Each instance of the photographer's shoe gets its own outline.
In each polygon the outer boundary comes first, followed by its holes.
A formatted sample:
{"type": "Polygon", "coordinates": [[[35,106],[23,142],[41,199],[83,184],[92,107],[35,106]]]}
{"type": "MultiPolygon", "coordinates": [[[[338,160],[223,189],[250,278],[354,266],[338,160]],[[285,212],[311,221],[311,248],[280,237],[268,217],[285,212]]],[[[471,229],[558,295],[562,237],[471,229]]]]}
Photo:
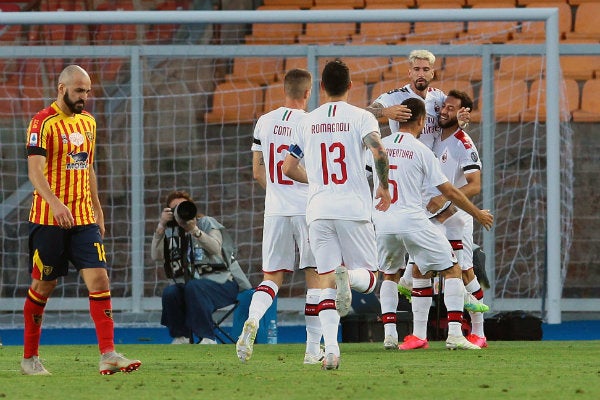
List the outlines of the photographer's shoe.
{"type": "Polygon", "coordinates": [[[138,360],[131,360],[126,358],[121,354],[113,351],[101,355],[99,366],[99,370],[100,374],[105,375],[111,375],[117,372],[132,372],[138,370],[142,363],[138,360]]]}
{"type": "Polygon", "coordinates": [[[240,361],[245,362],[251,358],[253,350],[253,346],[256,336],[258,329],[258,323],[255,319],[249,318],[244,324],[242,332],[236,344],[236,352],[238,357],[240,361]]]}

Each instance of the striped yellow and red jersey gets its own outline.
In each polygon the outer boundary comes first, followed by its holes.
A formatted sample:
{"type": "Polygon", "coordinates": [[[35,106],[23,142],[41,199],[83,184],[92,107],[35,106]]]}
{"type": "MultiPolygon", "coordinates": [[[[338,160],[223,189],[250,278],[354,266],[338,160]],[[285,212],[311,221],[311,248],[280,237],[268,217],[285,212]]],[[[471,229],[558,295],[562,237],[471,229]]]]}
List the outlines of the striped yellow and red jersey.
{"type": "MultiPolygon", "coordinates": [[[[70,209],[75,221],[75,225],[87,225],[95,222],[91,192],[89,166],[94,162],[94,154],[96,134],[96,123],[94,117],[86,111],[70,116],[63,113],[55,102],[48,107],[37,113],[31,121],[27,133],[27,156],[41,155],[46,157],[46,164],[44,170],[44,174],[54,194],[70,209]]],[[[49,205],[35,189],[30,213],[29,222],[45,225],[56,225],[49,205]]]]}

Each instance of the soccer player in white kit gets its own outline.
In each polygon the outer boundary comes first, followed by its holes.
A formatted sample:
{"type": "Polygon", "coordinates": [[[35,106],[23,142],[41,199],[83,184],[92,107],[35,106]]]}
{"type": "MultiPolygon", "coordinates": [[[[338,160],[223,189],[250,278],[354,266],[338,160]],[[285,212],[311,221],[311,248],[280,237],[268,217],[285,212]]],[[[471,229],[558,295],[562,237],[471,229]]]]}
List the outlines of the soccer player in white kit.
{"type": "MultiPolygon", "coordinates": [[[[459,127],[457,113],[462,108],[472,108],[473,102],[466,92],[451,90],[447,96],[439,116],[439,125],[442,129],[442,135],[434,142],[433,151],[440,163],[442,170],[451,183],[470,199],[481,192],[481,161],[476,147],[469,135],[459,127]]],[[[462,210],[451,205],[435,217],[434,223],[440,224],[452,246],[459,256],[463,279],[467,292],[473,296],[475,300],[465,303],[471,318],[472,332],[466,337],[470,342],[482,347],[487,347],[487,343],[483,329],[483,312],[478,312],[468,307],[482,301],[483,292],[473,268],[473,218],[462,210]]],[[[441,205],[445,204],[447,200],[438,190],[430,193],[432,197],[427,207],[431,211],[439,210],[441,205]]]]}
{"type": "MultiPolygon", "coordinates": [[[[441,129],[438,124],[438,115],[444,103],[446,96],[444,92],[429,85],[435,76],[434,64],[436,59],[433,53],[427,50],[413,50],[408,57],[409,66],[408,73],[409,83],[402,87],[381,94],[367,109],[377,117],[388,117],[391,133],[399,132],[399,123],[407,121],[410,117],[410,111],[401,103],[408,98],[416,98],[424,100],[426,109],[426,122],[419,140],[431,149],[435,140],[441,133],[441,129]]],[[[383,346],[387,349],[396,349],[398,342],[396,327],[396,312],[398,304],[398,290],[410,300],[412,283],[411,267],[404,271],[404,255],[397,254],[397,249],[390,249],[390,253],[394,254],[393,258],[379,260],[380,268],[383,268],[383,280],[380,290],[380,298],[385,336],[383,346]]],[[[469,110],[461,109],[460,114],[461,123],[467,123],[470,117],[469,110]]],[[[412,266],[412,256],[408,264],[412,266]]],[[[378,244],[379,247],[386,244],[378,244]]]]}
{"type": "Polygon", "coordinates": [[[248,317],[236,345],[236,354],[243,363],[252,357],[254,340],[259,327],[259,322],[273,302],[284,279],[285,272],[294,272],[297,247],[299,255],[299,268],[305,272],[307,290],[305,308],[305,317],[307,337],[304,364],[319,364],[324,356],[320,348],[321,338],[321,330],[317,309],[321,291],[314,258],[308,240],[308,229],[305,216],[308,190],[307,184],[294,181],[282,173],[282,164],[291,142],[291,134],[298,121],[306,115],[305,109],[311,93],[312,77],[308,71],[300,69],[292,69],[285,74],[284,81],[285,105],[263,115],[259,118],[255,127],[252,144],[254,177],[262,187],[266,189],[262,247],[263,281],[257,286],[249,307],[248,317]]]}
{"type": "MultiPolygon", "coordinates": [[[[380,242],[388,244],[378,249],[384,252],[394,248],[393,243],[404,248],[414,258],[412,307],[413,315],[413,333],[406,338],[400,349],[404,350],[428,347],[427,334],[427,323],[432,292],[431,277],[438,273],[445,277],[444,303],[448,311],[448,335],[445,346],[450,349],[481,349],[470,342],[462,335],[461,324],[465,289],[461,276],[461,268],[450,244],[440,229],[430,221],[422,205],[423,190],[430,186],[435,186],[449,199],[472,215],[488,230],[493,224],[493,217],[488,211],[480,210],[470,202],[466,196],[451,184],[441,170],[439,163],[432,152],[422,143],[417,140],[425,123],[425,104],[421,99],[411,98],[402,102],[411,110],[410,120],[400,125],[401,131],[393,134],[383,139],[390,162],[389,182],[392,189],[392,204],[385,215],[374,209],[373,219],[377,229],[377,235],[385,238],[380,242]]],[[[374,175],[374,185],[379,183],[374,175]]]]}
{"type": "Polygon", "coordinates": [[[286,157],[283,168],[285,174],[297,180],[309,183],[309,191],[306,215],[309,228],[309,236],[322,286],[319,310],[325,348],[324,369],[330,370],[339,368],[340,351],[337,339],[340,316],[346,315],[351,306],[351,288],[364,293],[370,293],[376,285],[377,258],[374,227],[371,221],[373,202],[365,170],[367,149],[373,154],[375,168],[379,184],[374,188],[375,208],[384,212],[390,205],[390,194],[388,188],[388,159],[381,140],[377,121],[371,113],[347,103],[348,92],[351,86],[349,68],[340,59],[327,63],[323,70],[321,85],[326,95],[326,103],[311,112],[299,123],[293,134],[294,145],[290,147],[290,154],[286,157]],[[305,162],[304,168],[299,164],[302,158],[305,162]]]}

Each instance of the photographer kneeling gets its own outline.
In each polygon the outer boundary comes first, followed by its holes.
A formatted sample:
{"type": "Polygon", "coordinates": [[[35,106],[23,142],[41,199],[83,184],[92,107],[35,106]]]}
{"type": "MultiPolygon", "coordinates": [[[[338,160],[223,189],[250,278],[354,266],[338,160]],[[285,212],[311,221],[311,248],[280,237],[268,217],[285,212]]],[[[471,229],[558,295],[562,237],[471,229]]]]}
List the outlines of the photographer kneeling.
{"type": "Polygon", "coordinates": [[[199,344],[216,344],[212,315],[215,310],[235,303],[239,291],[249,289],[251,286],[234,257],[235,248],[223,225],[216,221],[213,217],[197,214],[197,209],[190,195],[183,191],[173,191],[167,195],[166,206],[163,210],[152,241],[151,256],[154,261],[163,261],[166,275],[176,283],[163,289],[161,324],[168,328],[174,344],[190,343],[191,332],[201,339],[199,344]]]}

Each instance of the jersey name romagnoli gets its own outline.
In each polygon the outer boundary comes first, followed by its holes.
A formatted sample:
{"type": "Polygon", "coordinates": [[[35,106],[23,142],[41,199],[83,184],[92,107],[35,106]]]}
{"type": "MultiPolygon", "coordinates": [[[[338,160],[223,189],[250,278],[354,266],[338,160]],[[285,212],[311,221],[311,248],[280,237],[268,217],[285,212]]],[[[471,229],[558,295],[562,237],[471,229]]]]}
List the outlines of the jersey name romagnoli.
{"type": "MultiPolygon", "coordinates": [[[[426,122],[419,140],[425,144],[428,148],[432,148],[435,138],[439,137],[441,133],[441,129],[438,125],[438,116],[446,98],[445,92],[435,88],[429,87],[425,98],[426,114],[426,122]]],[[[385,107],[399,105],[405,100],[409,98],[417,98],[423,100],[423,98],[414,92],[409,83],[401,88],[389,91],[380,95],[375,101],[385,107]]],[[[392,133],[399,132],[399,121],[389,119],[389,125],[392,133]]]]}
{"type": "Polygon", "coordinates": [[[380,133],[377,121],[371,113],[342,101],[325,103],[310,113],[298,123],[297,129],[294,133],[293,140],[304,152],[304,158],[309,184],[308,206],[306,214],[308,224],[316,219],[337,219],[367,221],[371,221],[371,196],[365,170],[367,149],[363,141],[364,137],[373,132],[380,133]]]}
{"type": "Polygon", "coordinates": [[[261,116],[258,120],[254,130],[253,138],[252,151],[258,151],[262,152],[265,164],[266,174],[265,216],[284,216],[305,215],[308,190],[308,185],[295,181],[283,174],[282,169],[283,161],[288,153],[288,148],[292,140],[292,132],[299,120],[307,114],[304,110],[281,107],[261,116]]]}
{"type": "MultiPolygon", "coordinates": [[[[96,122],[93,116],[85,111],[72,117],[64,114],[54,102],[52,105],[37,113],[31,121],[28,128],[26,148],[28,156],[41,155],[46,157],[46,164],[44,170],[44,174],[54,194],[70,209],[75,221],[75,225],[86,225],[96,222],[92,205],[89,167],[93,164],[96,135],[96,122]]],[[[56,225],[49,205],[35,189],[32,204],[28,221],[44,225],[56,225]]]]}

